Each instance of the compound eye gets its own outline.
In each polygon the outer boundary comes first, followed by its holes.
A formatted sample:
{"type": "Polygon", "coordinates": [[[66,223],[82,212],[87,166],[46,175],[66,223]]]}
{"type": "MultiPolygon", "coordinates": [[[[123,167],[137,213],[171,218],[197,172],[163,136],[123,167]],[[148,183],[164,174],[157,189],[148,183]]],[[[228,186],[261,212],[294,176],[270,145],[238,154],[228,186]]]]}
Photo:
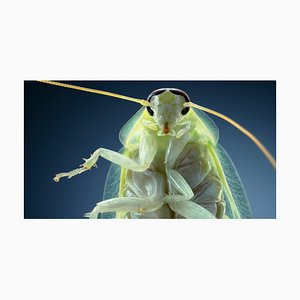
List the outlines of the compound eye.
{"type": "Polygon", "coordinates": [[[150,116],[153,116],[154,115],[154,111],[148,106],[146,107],[148,112],[150,116]]]}
{"type": "Polygon", "coordinates": [[[181,111],[182,115],[186,115],[188,112],[190,108],[188,107],[186,107],[181,111]]]}

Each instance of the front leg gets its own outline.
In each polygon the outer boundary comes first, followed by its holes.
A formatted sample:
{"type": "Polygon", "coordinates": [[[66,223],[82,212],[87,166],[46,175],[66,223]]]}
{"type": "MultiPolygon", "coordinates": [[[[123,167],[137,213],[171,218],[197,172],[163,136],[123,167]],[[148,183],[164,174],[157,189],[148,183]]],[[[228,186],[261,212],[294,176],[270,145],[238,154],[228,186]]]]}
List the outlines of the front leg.
{"type": "Polygon", "coordinates": [[[59,173],[54,177],[54,181],[58,182],[60,178],[65,177],[70,178],[81,173],[91,169],[93,166],[97,166],[96,163],[99,157],[102,157],[124,168],[137,172],[142,172],[148,169],[155,156],[157,152],[157,145],[155,140],[151,134],[145,132],[141,135],[138,146],[139,150],[138,160],[134,160],[124,155],[114,151],[108,149],[102,148],[96,149],[89,159],[84,159],[85,162],[78,168],[69,172],[59,173]]]}
{"type": "Polygon", "coordinates": [[[171,183],[178,191],[181,195],[168,195],[163,198],[164,202],[168,203],[169,207],[175,212],[184,217],[188,219],[201,219],[214,218],[216,217],[203,207],[200,205],[190,201],[194,196],[194,194],[188,183],[186,181],[177,171],[173,170],[169,170],[169,178],[171,183]]]}
{"type": "Polygon", "coordinates": [[[167,169],[171,169],[174,165],[176,160],[185,147],[189,140],[190,136],[189,130],[193,130],[191,128],[191,122],[187,121],[187,122],[182,123],[183,127],[177,131],[176,136],[170,139],[170,141],[166,151],[165,158],[165,162],[167,169]]]}
{"type": "Polygon", "coordinates": [[[99,213],[112,212],[129,212],[141,214],[158,210],[162,207],[164,201],[153,201],[149,199],[145,198],[133,197],[121,197],[115,198],[110,199],[97,203],[96,207],[89,213],[85,214],[85,217],[89,217],[91,219],[97,219],[99,213]]]}
{"type": "Polygon", "coordinates": [[[180,201],[185,201],[189,200],[193,198],[194,194],[192,190],[184,178],[176,171],[172,169],[167,172],[168,176],[171,186],[171,192],[175,186],[176,190],[181,194],[171,195],[167,195],[163,198],[164,202],[169,203],[180,201]]]}
{"type": "Polygon", "coordinates": [[[187,219],[215,219],[216,217],[202,206],[191,201],[177,201],[175,202],[169,203],[170,208],[175,212],[187,219]]]}

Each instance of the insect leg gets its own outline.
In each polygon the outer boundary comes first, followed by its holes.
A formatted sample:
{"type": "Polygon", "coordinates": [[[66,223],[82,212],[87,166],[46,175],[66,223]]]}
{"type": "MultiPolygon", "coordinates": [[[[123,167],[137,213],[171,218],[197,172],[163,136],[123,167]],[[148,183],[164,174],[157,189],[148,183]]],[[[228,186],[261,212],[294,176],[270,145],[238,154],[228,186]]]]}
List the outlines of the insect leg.
{"type": "Polygon", "coordinates": [[[168,176],[171,183],[181,194],[182,195],[168,195],[164,197],[164,201],[170,203],[168,202],[180,201],[184,201],[193,198],[194,194],[192,190],[184,178],[176,171],[171,169],[168,173],[169,173],[168,176]]]}
{"type": "Polygon", "coordinates": [[[99,155],[99,149],[97,149],[92,155],[91,153],[91,157],[88,159],[83,158],[83,160],[86,162],[78,167],[77,169],[67,172],[65,172],[57,174],[56,175],[53,179],[56,183],[57,182],[63,177],[68,177],[69,179],[74,176],[78,175],[88,170],[90,170],[93,166],[97,167],[96,163],[98,159],[99,155]]]}
{"type": "Polygon", "coordinates": [[[180,154],[183,150],[187,143],[189,139],[189,135],[187,132],[184,134],[180,134],[182,135],[178,138],[175,138],[171,139],[166,152],[165,159],[165,163],[168,169],[172,169],[174,165],[176,160],[180,154]]]}
{"type": "Polygon", "coordinates": [[[163,201],[152,201],[148,199],[135,197],[121,197],[117,198],[114,198],[97,203],[96,207],[92,211],[92,212],[85,215],[91,219],[97,219],[99,213],[112,212],[129,212],[140,213],[151,212],[159,209],[163,206],[163,201]]]}
{"type": "Polygon", "coordinates": [[[144,132],[140,137],[139,146],[139,157],[137,161],[117,152],[108,149],[102,148],[96,149],[89,159],[84,159],[85,162],[78,168],[72,171],[56,174],[54,181],[58,182],[61,177],[66,177],[70,178],[81,173],[91,169],[94,166],[96,166],[96,163],[99,157],[102,157],[124,168],[138,172],[142,172],[148,169],[156,154],[157,150],[157,145],[155,140],[152,135],[150,135],[144,132]]]}
{"type": "Polygon", "coordinates": [[[100,156],[106,159],[127,169],[137,172],[143,172],[149,168],[157,152],[157,145],[155,140],[152,135],[148,134],[145,132],[140,136],[138,158],[134,160],[124,155],[117,152],[106,149],[100,148],[100,156]]]}
{"type": "Polygon", "coordinates": [[[216,217],[203,207],[191,201],[178,201],[174,202],[170,202],[169,205],[172,210],[184,217],[188,219],[215,219],[216,217]]]}
{"type": "Polygon", "coordinates": [[[186,201],[193,198],[194,194],[192,190],[188,184],[182,176],[178,172],[174,170],[169,170],[169,177],[171,182],[175,187],[182,195],[168,195],[163,198],[165,202],[167,202],[172,210],[186,218],[191,219],[216,218],[216,217],[203,207],[191,201],[186,201]]]}

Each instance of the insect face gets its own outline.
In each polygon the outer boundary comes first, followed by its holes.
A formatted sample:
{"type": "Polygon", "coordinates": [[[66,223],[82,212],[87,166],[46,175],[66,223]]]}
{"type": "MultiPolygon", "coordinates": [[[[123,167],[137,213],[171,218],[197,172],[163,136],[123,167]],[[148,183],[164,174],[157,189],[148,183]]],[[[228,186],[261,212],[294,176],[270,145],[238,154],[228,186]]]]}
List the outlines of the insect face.
{"type": "Polygon", "coordinates": [[[150,107],[147,107],[148,112],[152,117],[155,124],[159,129],[157,135],[169,135],[176,136],[176,126],[182,121],[184,117],[189,111],[189,107],[185,107],[184,104],[189,101],[188,95],[184,92],[180,90],[176,89],[169,88],[167,89],[160,89],[153,92],[149,95],[148,100],[150,103],[150,107]]]}

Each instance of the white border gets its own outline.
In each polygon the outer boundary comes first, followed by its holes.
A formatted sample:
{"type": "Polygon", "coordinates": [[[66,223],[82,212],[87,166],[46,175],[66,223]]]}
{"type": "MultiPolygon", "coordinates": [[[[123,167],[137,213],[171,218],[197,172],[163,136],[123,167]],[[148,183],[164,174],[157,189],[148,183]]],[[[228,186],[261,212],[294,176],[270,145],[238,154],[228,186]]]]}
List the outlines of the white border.
{"type": "Polygon", "coordinates": [[[285,1],[283,5],[270,1],[222,1],[198,2],[154,1],[147,3],[135,1],[87,1],[80,3],[64,1],[42,2],[7,3],[2,10],[1,27],[4,31],[2,43],[1,68],[2,95],[1,100],[2,171],[1,220],[1,259],[2,287],[0,293],[1,299],[80,299],[94,297],[106,299],[154,299],[158,298],[215,299],[259,299],[291,295],[296,299],[299,292],[293,270],[299,267],[297,236],[299,204],[297,193],[297,172],[298,148],[295,144],[298,138],[298,92],[299,48],[297,42],[299,20],[295,1],[285,1]],[[278,159],[277,178],[277,220],[229,221],[212,222],[191,220],[165,221],[111,221],[91,222],[83,220],[23,220],[22,210],[23,188],[23,81],[30,79],[107,80],[111,79],[200,80],[277,80],[277,155],[278,159]]]}

